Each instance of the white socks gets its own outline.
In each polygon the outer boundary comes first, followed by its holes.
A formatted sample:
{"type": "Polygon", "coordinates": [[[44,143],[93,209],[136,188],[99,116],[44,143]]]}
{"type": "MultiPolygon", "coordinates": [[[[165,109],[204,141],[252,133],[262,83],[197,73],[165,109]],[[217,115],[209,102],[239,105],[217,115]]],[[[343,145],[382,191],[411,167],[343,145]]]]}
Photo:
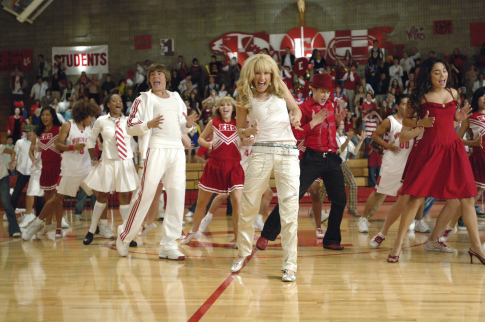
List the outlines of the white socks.
{"type": "Polygon", "coordinates": [[[124,223],[127,219],[129,215],[129,213],[130,205],[121,205],[120,204],[119,209],[123,222],[124,223]]]}
{"type": "Polygon", "coordinates": [[[93,214],[91,224],[89,231],[90,232],[93,234],[95,233],[98,222],[106,206],[106,203],[101,203],[97,201],[96,202],[93,210],[93,214]]]}

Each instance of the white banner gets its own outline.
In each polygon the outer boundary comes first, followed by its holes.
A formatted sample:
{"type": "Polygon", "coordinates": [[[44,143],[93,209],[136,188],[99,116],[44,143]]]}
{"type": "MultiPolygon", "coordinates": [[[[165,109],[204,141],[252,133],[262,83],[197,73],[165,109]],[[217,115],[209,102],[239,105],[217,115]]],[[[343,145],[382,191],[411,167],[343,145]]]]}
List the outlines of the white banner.
{"type": "Polygon", "coordinates": [[[98,46],[85,46],[63,47],[52,47],[52,62],[55,63],[54,56],[59,55],[62,61],[67,68],[66,75],[80,75],[83,71],[89,74],[95,74],[108,73],[108,45],[102,45],[98,46]]]}

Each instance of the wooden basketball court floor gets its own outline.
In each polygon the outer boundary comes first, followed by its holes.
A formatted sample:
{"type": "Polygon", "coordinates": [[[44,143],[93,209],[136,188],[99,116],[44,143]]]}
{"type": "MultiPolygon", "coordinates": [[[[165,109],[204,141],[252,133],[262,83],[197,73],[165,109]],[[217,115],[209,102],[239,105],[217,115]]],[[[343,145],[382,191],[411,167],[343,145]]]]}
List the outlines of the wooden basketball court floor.
{"type": "MultiPolygon", "coordinates": [[[[5,222],[1,229],[0,246],[0,321],[297,321],[397,320],[402,321],[485,321],[485,267],[476,262],[471,266],[467,251],[470,242],[466,232],[459,232],[450,239],[449,246],[457,250],[453,254],[426,252],[422,246],[428,234],[410,232],[405,239],[405,246],[399,264],[388,264],[386,259],[397,230],[396,222],[381,249],[373,250],[368,245],[369,240],[377,233],[391,204],[386,202],[370,221],[370,234],[358,233],[357,218],[345,214],[341,227],[345,251],[323,250],[321,240],[317,240],[308,205],[301,205],[299,221],[299,238],[297,282],[283,283],[281,279],[282,249],[278,239],[264,251],[255,251],[243,269],[237,274],[230,274],[230,266],[237,252],[229,246],[232,238],[230,217],[225,217],[225,209],[218,210],[203,239],[180,248],[187,256],[185,261],[159,260],[158,255],[162,223],[145,237],[137,237],[138,248],[131,248],[128,258],[121,258],[115,248],[115,240],[107,240],[97,236],[91,245],[83,246],[82,241],[90,221],[78,221],[68,212],[71,228],[64,230],[65,238],[54,239],[54,231],[29,242],[9,238],[5,222]]],[[[438,202],[433,208],[427,220],[431,227],[443,204],[438,202]]],[[[120,223],[119,212],[113,210],[114,217],[113,228],[120,223]]],[[[84,220],[92,215],[89,211],[84,211],[84,220]]],[[[364,204],[359,204],[358,211],[363,211],[364,204]]],[[[192,225],[187,221],[186,232],[192,225]]],[[[480,238],[485,241],[483,231],[480,238]]]]}

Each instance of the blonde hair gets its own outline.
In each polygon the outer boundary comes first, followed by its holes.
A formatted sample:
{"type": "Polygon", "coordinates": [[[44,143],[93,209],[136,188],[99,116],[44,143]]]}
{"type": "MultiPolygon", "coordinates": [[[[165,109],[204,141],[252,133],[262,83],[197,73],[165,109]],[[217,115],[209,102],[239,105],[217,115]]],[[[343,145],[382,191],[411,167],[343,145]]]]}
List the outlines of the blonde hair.
{"type": "Polygon", "coordinates": [[[279,70],[273,58],[268,55],[262,54],[255,54],[246,60],[243,65],[237,85],[238,94],[240,97],[241,108],[251,109],[251,103],[257,91],[253,84],[253,79],[254,81],[256,71],[261,72],[270,72],[272,76],[270,85],[267,89],[267,93],[273,94],[281,98],[285,98],[285,84],[281,81],[279,70]]]}
{"type": "Polygon", "coordinates": [[[222,117],[220,110],[221,105],[228,103],[232,105],[233,107],[231,118],[235,118],[236,116],[236,102],[232,97],[228,96],[225,96],[221,98],[216,102],[215,109],[213,114],[213,118],[220,117],[222,117]]]}

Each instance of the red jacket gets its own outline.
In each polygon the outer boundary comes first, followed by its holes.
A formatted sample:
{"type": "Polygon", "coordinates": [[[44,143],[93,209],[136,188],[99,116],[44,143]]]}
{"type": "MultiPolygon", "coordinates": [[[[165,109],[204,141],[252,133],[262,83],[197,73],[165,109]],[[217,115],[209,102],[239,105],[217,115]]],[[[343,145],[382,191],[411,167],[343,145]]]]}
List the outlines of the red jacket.
{"type": "MultiPolygon", "coordinates": [[[[10,130],[12,134],[13,134],[15,123],[15,119],[13,114],[11,117],[10,115],[7,125],[6,130],[8,131],[10,130]]],[[[24,120],[23,115],[22,117],[21,114],[19,117],[20,121],[20,125],[24,120]]]]}
{"type": "Polygon", "coordinates": [[[336,139],[336,134],[335,107],[330,97],[323,106],[315,102],[312,97],[310,97],[302,103],[299,107],[302,113],[301,124],[302,124],[301,128],[304,130],[297,130],[292,127],[293,133],[297,140],[304,140],[304,146],[320,152],[336,152],[338,149],[338,145],[336,139]],[[312,130],[309,123],[312,119],[312,112],[317,113],[324,108],[327,110],[327,117],[321,124],[316,125],[312,130]]]}

